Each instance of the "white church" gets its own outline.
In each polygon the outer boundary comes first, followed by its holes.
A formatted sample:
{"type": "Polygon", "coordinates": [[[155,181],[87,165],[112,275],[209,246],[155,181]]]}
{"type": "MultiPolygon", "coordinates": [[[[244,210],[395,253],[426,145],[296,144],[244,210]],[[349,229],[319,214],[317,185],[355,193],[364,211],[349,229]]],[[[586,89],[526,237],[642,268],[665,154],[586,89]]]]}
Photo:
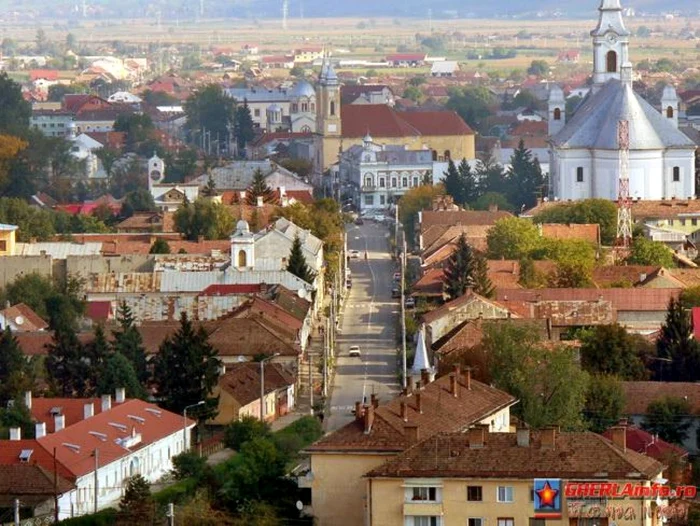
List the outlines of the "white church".
{"type": "Polygon", "coordinates": [[[694,163],[696,145],[678,129],[679,100],[673,87],[668,86],[664,89],[660,109],[655,108],[632,90],[632,68],[629,58],[629,33],[624,24],[620,0],[602,0],[599,9],[599,23],[591,33],[593,44],[593,83],[591,91],[578,107],[570,121],[566,123],[564,94],[558,86],[551,88],[549,100],[550,169],[550,196],[560,200],[577,200],[589,198],[617,199],[620,159],[618,132],[618,122],[625,120],[629,122],[629,192],[632,199],[655,200],[675,198],[685,199],[695,195],[694,163]]]}

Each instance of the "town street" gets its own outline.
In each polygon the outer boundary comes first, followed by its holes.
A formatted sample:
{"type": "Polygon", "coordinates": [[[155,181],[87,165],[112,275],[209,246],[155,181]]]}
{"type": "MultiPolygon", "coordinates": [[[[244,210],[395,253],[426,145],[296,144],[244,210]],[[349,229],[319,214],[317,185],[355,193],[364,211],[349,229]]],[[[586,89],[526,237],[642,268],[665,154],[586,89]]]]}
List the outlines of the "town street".
{"type": "Polygon", "coordinates": [[[368,403],[373,392],[384,402],[396,395],[399,388],[396,372],[396,339],[395,335],[399,304],[397,299],[391,299],[392,277],[398,268],[389,255],[389,228],[371,221],[365,221],[364,225],[347,227],[348,255],[353,250],[360,250],[360,258],[350,260],[352,283],[340,321],[338,336],[337,368],[331,394],[329,417],[326,421],[326,431],[334,431],[354,418],[352,412],[355,402],[364,400],[368,403]],[[348,350],[351,345],[360,345],[361,357],[348,357],[348,350]],[[368,254],[368,261],[364,257],[365,249],[368,254]]]}

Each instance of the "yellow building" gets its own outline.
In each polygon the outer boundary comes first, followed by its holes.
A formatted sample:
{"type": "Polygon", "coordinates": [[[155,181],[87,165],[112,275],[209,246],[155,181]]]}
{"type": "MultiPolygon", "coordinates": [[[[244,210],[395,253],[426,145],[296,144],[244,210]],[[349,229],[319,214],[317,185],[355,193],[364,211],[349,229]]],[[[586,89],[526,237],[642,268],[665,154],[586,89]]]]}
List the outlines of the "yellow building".
{"type": "Polygon", "coordinates": [[[471,379],[469,371],[462,374],[457,368],[454,373],[444,376],[432,383],[426,374],[414,389],[409,385],[409,392],[381,406],[373,395],[371,405],[363,407],[357,401],[355,420],[323,438],[306,450],[310,454],[311,472],[300,485],[310,487],[312,494],[311,510],[319,526],[354,526],[364,524],[366,516],[366,486],[363,476],[369,471],[382,465],[421,440],[440,432],[458,432],[478,423],[486,425],[494,432],[508,432],[510,428],[510,407],[517,402],[513,397],[504,392],[471,379]]]}
{"type": "Polygon", "coordinates": [[[16,231],[18,227],[14,225],[4,224],[0,223],[0,256],[9,256],[14,255],[15,251],[16,237],[16,231]]]}
{"type": "Polygon", "coordinates": [[[475,133],[454,111],[424,111],[400,112],[385,104],[340,104],[340,82],[330,62],[325,61],[320,74],[317,89],[317,130],[314,165],[316,174],[321,174],[338,160],[339,153],[354,145],[362,145],[364,137],[369,133],[377,144],[405,145],[409,150],[428,149],[433,151],[435,161],[470,159],[475,159],[475,133]]]}
{"type": "Polygon", "coordinates": [[[478,425],[467,433],[438,434],[369,472],[366,477],[367,507],[367,525],[374,526],[594,526],[655,526],[661,523],[659,505],[654,498],[623,498],[599,497],[604,485],[617,483],[620,492],[628,482],[631,488],[649,488],[660,477],[664,466],[655,460],[625,448],[625,428],[615,435],[616,444],[591,432],[563,433],[550,429],[531,434],[527,429],[519,429],[517,433],[493,434],[478,425]],[[535,494],[545,489],[545,483],[556,492],[550,502],[536,510],[540,496],[535,494]],[[597,484],[586,498],[578,490],[582,483],[597,484]],[[568,498],[565,494],[570,491],[578,493],[578,497],[568,498]]]}

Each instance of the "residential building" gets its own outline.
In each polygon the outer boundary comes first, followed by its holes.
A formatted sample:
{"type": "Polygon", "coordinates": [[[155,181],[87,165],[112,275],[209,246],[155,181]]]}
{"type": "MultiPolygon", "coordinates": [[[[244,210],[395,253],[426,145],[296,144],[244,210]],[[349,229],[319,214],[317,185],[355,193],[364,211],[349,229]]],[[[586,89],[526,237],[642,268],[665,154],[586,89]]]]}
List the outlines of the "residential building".
{"type": "Polygon", "coordinates": [[[660,480],[664,465],[654,459],[631,450],[625,444],[624,428],[616,430],[612,441],[591,432],[560,432],[554,428],[533,432],[527,429],[518,429],[516,433],[491,433],[483,426],[474,426],[466,432],[438,433],[427,439],[418,438],[417,444],[369,471],[365,475],[366,512],[365,523],[371,526],[444,526],[454,524],[474,526],[496,525],[505,526],[546,524],[576,526],[608,523],[607,506],[631,511],[616,518],[618,524],[650,526],[658,523],[647,511],[656,507],[656,497],[611,499],[607,498],[577,498],[564,496],[566,485],[594,481],[649,487],[660,480]],[[558,493],[550,508],[542,506],[539,517],[535,509],[536,491],[542,489],[545,482],[558,493]]]}
{"type": "MultiPolygon", "coordinates": [[[[56,399],[50,413],[53,426],[48,428],[46,420],[36,422],[35,439],[22,439],[20,428],[12,428],[9,440],[2,441],[0,460],[1,465],[21,465],[31,462],[52,473],[55,472],[69,484],[63,484],[64,492],[58,497],[59,519],[82,515],[116,504],[122,496],[126,480],[137,473],[153,483],[172,469],[172,457],[190,446],[189,434],[197,423],[141,400],[124,398],[124,389],[118,389],[115,398],[105,394],[100,401],[100,411],[96,413],[94,399],[56,399]],[[74,414],[75,422],[67,421],[63,406],[78,407],[74,414]]],[[[30,395],[26,401],[31,407],[33,403],[30,395]]]]}
{"type": "Polygon", "coordinates": [[[61,110],[45,110],[33,109],[30,118],[30,126],[42,132],[45,136],[52,137],[67,137],[70,124],[74,122],[75,116],[72,112],[61,110]]]}
{"type": "Polygon", "coordinates": [[[0,311],[0,331],[10,327],[13,333],[20,332],[26,332],[41,331],[48,328],[48,323],[44,320],[26,304],[20,303],[10,306],[8,301],[8,306],[0,311]]]}
{"type": "Polygon", "coordinates": [[[419,67],[424,65],[428,55],[421,53],[394,53],[386,56],[385,61],[394,67],[419,67]]]}
{"type": "Polygon", "coordinates": [[[621,125],[628,155],[629,194],[633,199],[652,200],[677,198],[683,199],[695,196],[695,143],[678,129],[679,100],[673,87],[667,85],[661,97],[661,112],[633,90],[633,76],[629,53],[630,32],[624,24],[620,0],[601,0],[598,24],[591,34],[593,45],[593,89],[572,115],[570,122],[566,122],[565,100],[561,89],[557,85],[551,90],[549,100],[549,130],[551,138],[550,195],[561,200],[572,199],[601,198],[613,200],[617,198],[620,173],[621,125]]]}
{"type": "MultiPolygon", "coordinates": [[[[226,366],[226,373],[220,377],[213,394],[219,398],[218,413],[211,423],[219,425],[226,425],[245,416],[260,419],[261,399],[261,380],[259,363],[243,363],[226,366]]],[[[296,383],[294,376],[289,373],[280,365],[272,361],[264,362],[264,397],[263,408],[265,421],[272,421],[286,414],[294,408],[296,403],[295,387],[296,383]]]]}
{"type": "Polygon", "coordinates": [[[432,382],[427,372],[416,387],[410,385],[406,393],[382,405],[373,394],[370,404],[364,405],[359,400],[355,405],[355,420],[320,439],[306,450],[310,456],[310,472],[299,481],[301,487],[311,487],[313,514],[320,526],[338,526],[364,524],[369,512],[366,487],[363,477],[370,471],[382,465],[412,446],[419,440],[424,440],[442,432],[461,432],[476,424],[484,424],[495,432],[508,432],[510,428],[510,408],[516,401],[513,397],[497,389],[473,380],[469,371],[463,374],[457,370],[432,382]]]}
{"type": "Polygon", "coordinates": [[[386,104],[390,106],[394,105],[395,99],[393,91],[389,86],[381,84],[357,84],[353,85],[342,85],[340,91],[342,105],[353,104],[386,104]]]}
{"type": "MultiPolygon", "coordinates": [[[[215,187],[218,192],[234,191],[245,192],[252,184],[256,171],[262,171],[267,184],[271,189],[283,192],[298,191],[305,191],[311,195],[313,186],[299,176],[270,160],[266,159],[257,161],[233,161],[223,166],[212,169],[211,174],[215,187]]],[[[201,187],[206,186],[210,174],[203,174],[191,182],[201,187]]],[[[245,193],[240,199],[245,200],[245,193]]]]}
{"type": "Polygon", "coordinates": [[[458,62],[454,61],[437,61],[432,64],[430,73],[432,77],[454,77],[459,71],[459,66],[458,62]]]}
{"type": "Polygon", "coordinates": [[[0,256],[12,255],[15,253],[16,237],[16,232],[18,228],[16,225],[4,224],[0,223],[0,256]]]}

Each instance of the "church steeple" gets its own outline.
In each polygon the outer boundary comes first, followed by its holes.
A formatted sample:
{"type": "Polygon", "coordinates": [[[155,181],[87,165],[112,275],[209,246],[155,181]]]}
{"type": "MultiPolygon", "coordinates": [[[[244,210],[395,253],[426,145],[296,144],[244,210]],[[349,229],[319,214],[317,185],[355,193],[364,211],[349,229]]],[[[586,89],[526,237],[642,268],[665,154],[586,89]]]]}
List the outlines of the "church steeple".
{"type": "Polygon", "coordinates": [[[611,79],[621,80],[621,66],[629,61],[628,47],[630,33],[624,25],[620,0],[601,0],[598,25],[590,34],[593,38],[594,62],[593,81],[595,85],[599,86],[611,79]]]}
{"type": "Polygon", "coordinates": [[[341,110],[340,105],[340,86],[338,77],[332,65],[330,57],[324,57],[317,88],[317,132],[328,137],[333,136],[340,137],[342,132],[340,114],[341,110]]]}

